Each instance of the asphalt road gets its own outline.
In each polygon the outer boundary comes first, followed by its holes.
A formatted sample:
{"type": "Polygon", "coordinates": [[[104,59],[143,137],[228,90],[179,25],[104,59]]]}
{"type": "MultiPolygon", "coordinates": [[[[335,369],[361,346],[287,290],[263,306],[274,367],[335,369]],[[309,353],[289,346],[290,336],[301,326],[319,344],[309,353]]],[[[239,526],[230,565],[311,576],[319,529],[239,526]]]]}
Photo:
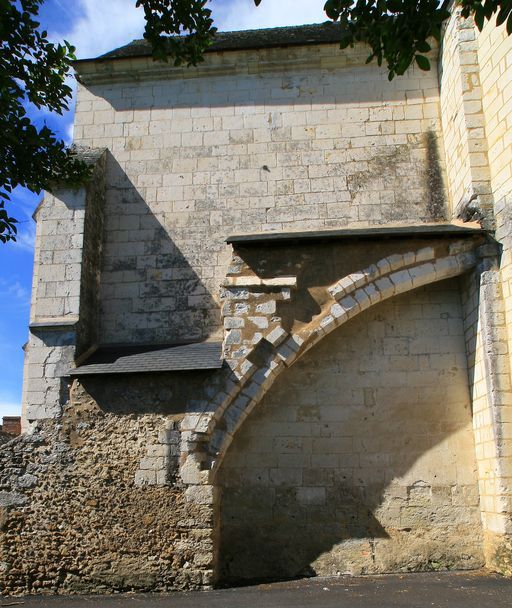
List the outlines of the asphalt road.
{"type": "Polygon", "coordinates": [[[202,592],[139,595],[127,594],[104,596],[43,596],[5,597],[0,599],[0,608],[14,607],[25,608],[174,608],[366,608],[445,608],[512,608],[512,580],[481,572],[458,573],[421,573],[417,574],[307,579],[298,581],[257,585],[248,587],[202,592]]]}

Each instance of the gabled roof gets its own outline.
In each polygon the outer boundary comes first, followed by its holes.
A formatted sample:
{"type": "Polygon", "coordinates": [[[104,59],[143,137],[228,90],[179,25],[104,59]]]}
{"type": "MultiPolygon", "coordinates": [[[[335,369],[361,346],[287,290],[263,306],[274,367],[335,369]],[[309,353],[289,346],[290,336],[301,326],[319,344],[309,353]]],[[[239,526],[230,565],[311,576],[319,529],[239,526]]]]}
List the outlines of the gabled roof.
{"type": "MultiPolygon", "coordinates": [[[[341,29],[340,25],[330,22],[319,24],[240,31],[218,32],[212,45],[205,52],[228,51],[293,46],[298,46],[318,44],[330,44],[339,42],[341,29]]],[[[151,46],[145,39],[139,39],[98,57],[95,61],[150,56],[151,52],[151,46]]],[[[80,61],[91,61],[91,59],[85,59],[80,61]]]]}

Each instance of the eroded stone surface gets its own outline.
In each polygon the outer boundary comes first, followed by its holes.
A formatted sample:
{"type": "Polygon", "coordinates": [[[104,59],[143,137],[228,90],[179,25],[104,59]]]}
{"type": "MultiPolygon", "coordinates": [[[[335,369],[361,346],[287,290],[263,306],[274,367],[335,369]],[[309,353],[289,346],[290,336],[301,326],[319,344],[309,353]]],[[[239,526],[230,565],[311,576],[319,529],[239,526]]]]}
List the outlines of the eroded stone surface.
{"type": "Polygon", "coordinates": [[[471,567],[482,563],[510,575],[512,396],[509,361],[512,311],[509,124],[506,59],[511,39],[492,24],[480,34],[454,10],[440,54],[441,70],[424,73],[415,68],[390,83],[375,63],[365,67],[363,46],[341,52],[335,44],[213,53],[201,67],[187,70],[134,57],[117,71],[111,63],[79,64],[86,76],[78,94],[75,140],[95,149],[96,174],[85,189],[56,191],[39,210],[33,302],[24,391],[25,420],[40,420],[27,435],[0,448],[0,579],[6,593],[153,590],[209,586],[219,572],[227,579],[307,573],[374,572],[471,567]],[[222,336],[228,366],[208,377],[138,376],[69,384],[65,370],[99,343],[165,343],[222,336]],[[460,215],[496,228],[503,256],[476,245],[479,238],[366,243],[358,246],[281,248],[271,251],[234,251],[224,242],[229,233],[321,229],[432,222],[460,215]],[[464,341],[455,290],[430,288],[399,295],[461,274],[464,341]],[[218,504],[223,505],[222,528],[218,528],[218,504]]]}
{"type": "Polygon", "coordinates": [[[119,416],[102,412],[93,404],[80,404],[66,411],[62,420],[39,423],[32,430],[0,451],[0,534],[2,587],[3,593],[88,593],[135,590],[162,590],[205,587],[211,584],[212,550],[212,515],[210,506],[186,503],[183,488],[178,482],[162,486],[140,487],[135,484],[135,474],[147,450],[148,441],[158,442],[158,434],[167,422],[165,417],[156,415],[119,416]],[[33,483],[25,484],[29,475],[33,483]]]}

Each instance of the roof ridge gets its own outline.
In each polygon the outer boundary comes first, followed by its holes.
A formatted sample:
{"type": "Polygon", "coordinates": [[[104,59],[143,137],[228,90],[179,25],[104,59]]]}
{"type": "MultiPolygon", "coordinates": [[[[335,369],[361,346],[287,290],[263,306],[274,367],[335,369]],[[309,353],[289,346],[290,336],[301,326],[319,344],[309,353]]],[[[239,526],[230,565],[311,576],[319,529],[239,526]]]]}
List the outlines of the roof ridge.
{"type": "MultiPolygon", "coordinates": [[[[204,52],[244,50],[262,48],[269,48],[279,46],[292,46],[333,43],[338,41],[341,28],[341,24],[331,21],[325,21],[321,23],[238,30],[222,31],[217,32],[212,44],[204,52]]],[[[151,55],[151,45],[143,38],[133,40],[127,44],[112,50],[98,57],[79,60],[77,63],[88,61],[100,61],[147,56],[151,55]]]]}

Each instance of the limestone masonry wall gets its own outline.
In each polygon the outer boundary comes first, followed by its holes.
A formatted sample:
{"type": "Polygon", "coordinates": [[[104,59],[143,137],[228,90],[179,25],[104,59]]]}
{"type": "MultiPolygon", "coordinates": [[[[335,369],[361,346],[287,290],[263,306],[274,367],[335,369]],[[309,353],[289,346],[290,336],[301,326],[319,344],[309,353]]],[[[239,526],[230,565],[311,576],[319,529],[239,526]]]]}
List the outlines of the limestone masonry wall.
{"type": "Polygon", "coordinates": [[[488,142],[485,131],[485,121],[482,102],[483,90],[478,59],[477,33],[472,19],[463,20],[460,16],[460,9],[456,8],[447,24],[444,36],[439,66],[440,74],[440,93],[444,143],[450,198],[451,215],[465,219],[490,219],[492,215],[492,197],[488,156],[488,142]]]}
{"type": "Polygon", "coordinates": [[[458,51],[459,37],[458,23],[457,19],[451,19],[446,28],[440,53],[441,59],[439,63],[441,93],[440,102],[444,149],[450,153],[446,154],[447,187],[449,195],[450,214],[454,214],[457,205],[464,197],[470,181],[469,147],[466,130],[465,118],[463,108],[463,93],[465,88],[473,87],[474,83],[464,83],[461,74],[461,68],[460,55],[458,51]]]}
{"type": "Polygon", "coordinates": [[[366,47],[342,50],[332,43],[209,52],[199,68],[179,68],[136,55],[78,62],[79,87],[75,125],[76,152],[92,166],[91,178],[76,190],[58,189],[39,206],[32,304],[23,393],[23,435],[0,446],[0,594],[109,592],[208,588],[218,583],[313,574],[368,573],[486,567],[512,576],[512,353],[511,72],[512,39],[491,24],[480,33],[454,9],[437,56],[440,71],[422,72],[415,67],[389,83],[386,70],[366,62],[366,47]],[[155,346],[206,340],[219,344],[193,345],[191,352],[222,352],[222,361],[201,360],[196,369],[181,370],[175,350],[159,349],[160,363],[169,352],[169,371],[151,367],[155,346]],[[118,367],[101,367],[102,356],[124,362],[118,367]],[[136,350],[137,369],[123,366],[136,350]],[[96,366],[78,369],[93,354],[96,366]]]}
{"type": "Polygon", "coordinates": [[[496,27],[495,19],[486,24],[483,30],[478,36],[478,60],[480,65],[483,96],[483,108],[485,119],[485,127],[489,145],[489,161],[494,198],[498,201],[510,194],[510,182],[512,178],[512,157],[510,153],[512,125],[512,77],[510,70],[512,63],[512,39],[507,34],[505,26],[496,27]]]}
{"type": "Polygon", "coordinates": [[[84,160],[89,162],[92,155],[92,175],[88,183],[75,190],[58,190],[52,195],[48,195],[36,211],[37,225],[35,260],[30,318],[30,334],[25,350],[23,397],[23,419],[25,424],[31,420],[59,417],[68,398],[67,384],[62,378],[74,364],[76,358],[98,343],[99,279],[101,268],[105,172],[105,153],[101,150],[93,155],[84,153],[84,160]]]}
{"type": "Polygon", "coordinates": [[[278,379],[255,413],[249,417],[231,445],[221,470],[221,575],[230,580],[297,576],[301,574],[333,575],[349,571],[353,574],[445,568],[475,568],[483,563],[481,524],[460,298],[456,279],[408,293],[376,306],[325,339],[278,379]]]}
{"type": "Polygon", "coordinates": [[[508,574],[512,574],[512,497],[509,490],[512,480],[512,405],[510,366],[510,354],[512,350],[512,232],[511,204],[512,198],[512,38],[508,36],[504,26],[497,27],[492,19],[478,36],[478,56],[481,74],[486,135],[488,139],[491,183],[497,228],[496,235],[503,248],[500,264],[500,278],[496,277],[495,290],[499,292],[498,300],[502,307],[500,311],[503,315],[502,340],[508,343],[501,348],[509,354],[501,366],[507,379],[503,384],[499,412],[500,430],[494,431],[498,441],[498,455],[500,459],[500,480],[498,484],[498,520],[492,528],[495,537],[489,541],[488,551],[492,565],[508,574]]]}
{"type": "Polygon", "coordinates": [[[445,200],[441,154],[438,82],[435,72],[423,73],[415,69],[389,83],[384,69],[363,65],[364,49],[341,53],[336,45],[312,47],[209,54],[203,71],[168,70],[162,79],[94,84],[79,89],[74,140],[79,144],[109,148],[105,243],[102,279],[102,334],[105,342],[145,342],[204,337],[219,330],[218,287],[226,273],[229,257],[223,241],[231,233],[286,229],[312,229],[437,220],[443,217],[445,200]],[[224,73],[213,73],[220,62],[224,73]],[[277,72],[276,63],[285,67],[277,72]]]}

